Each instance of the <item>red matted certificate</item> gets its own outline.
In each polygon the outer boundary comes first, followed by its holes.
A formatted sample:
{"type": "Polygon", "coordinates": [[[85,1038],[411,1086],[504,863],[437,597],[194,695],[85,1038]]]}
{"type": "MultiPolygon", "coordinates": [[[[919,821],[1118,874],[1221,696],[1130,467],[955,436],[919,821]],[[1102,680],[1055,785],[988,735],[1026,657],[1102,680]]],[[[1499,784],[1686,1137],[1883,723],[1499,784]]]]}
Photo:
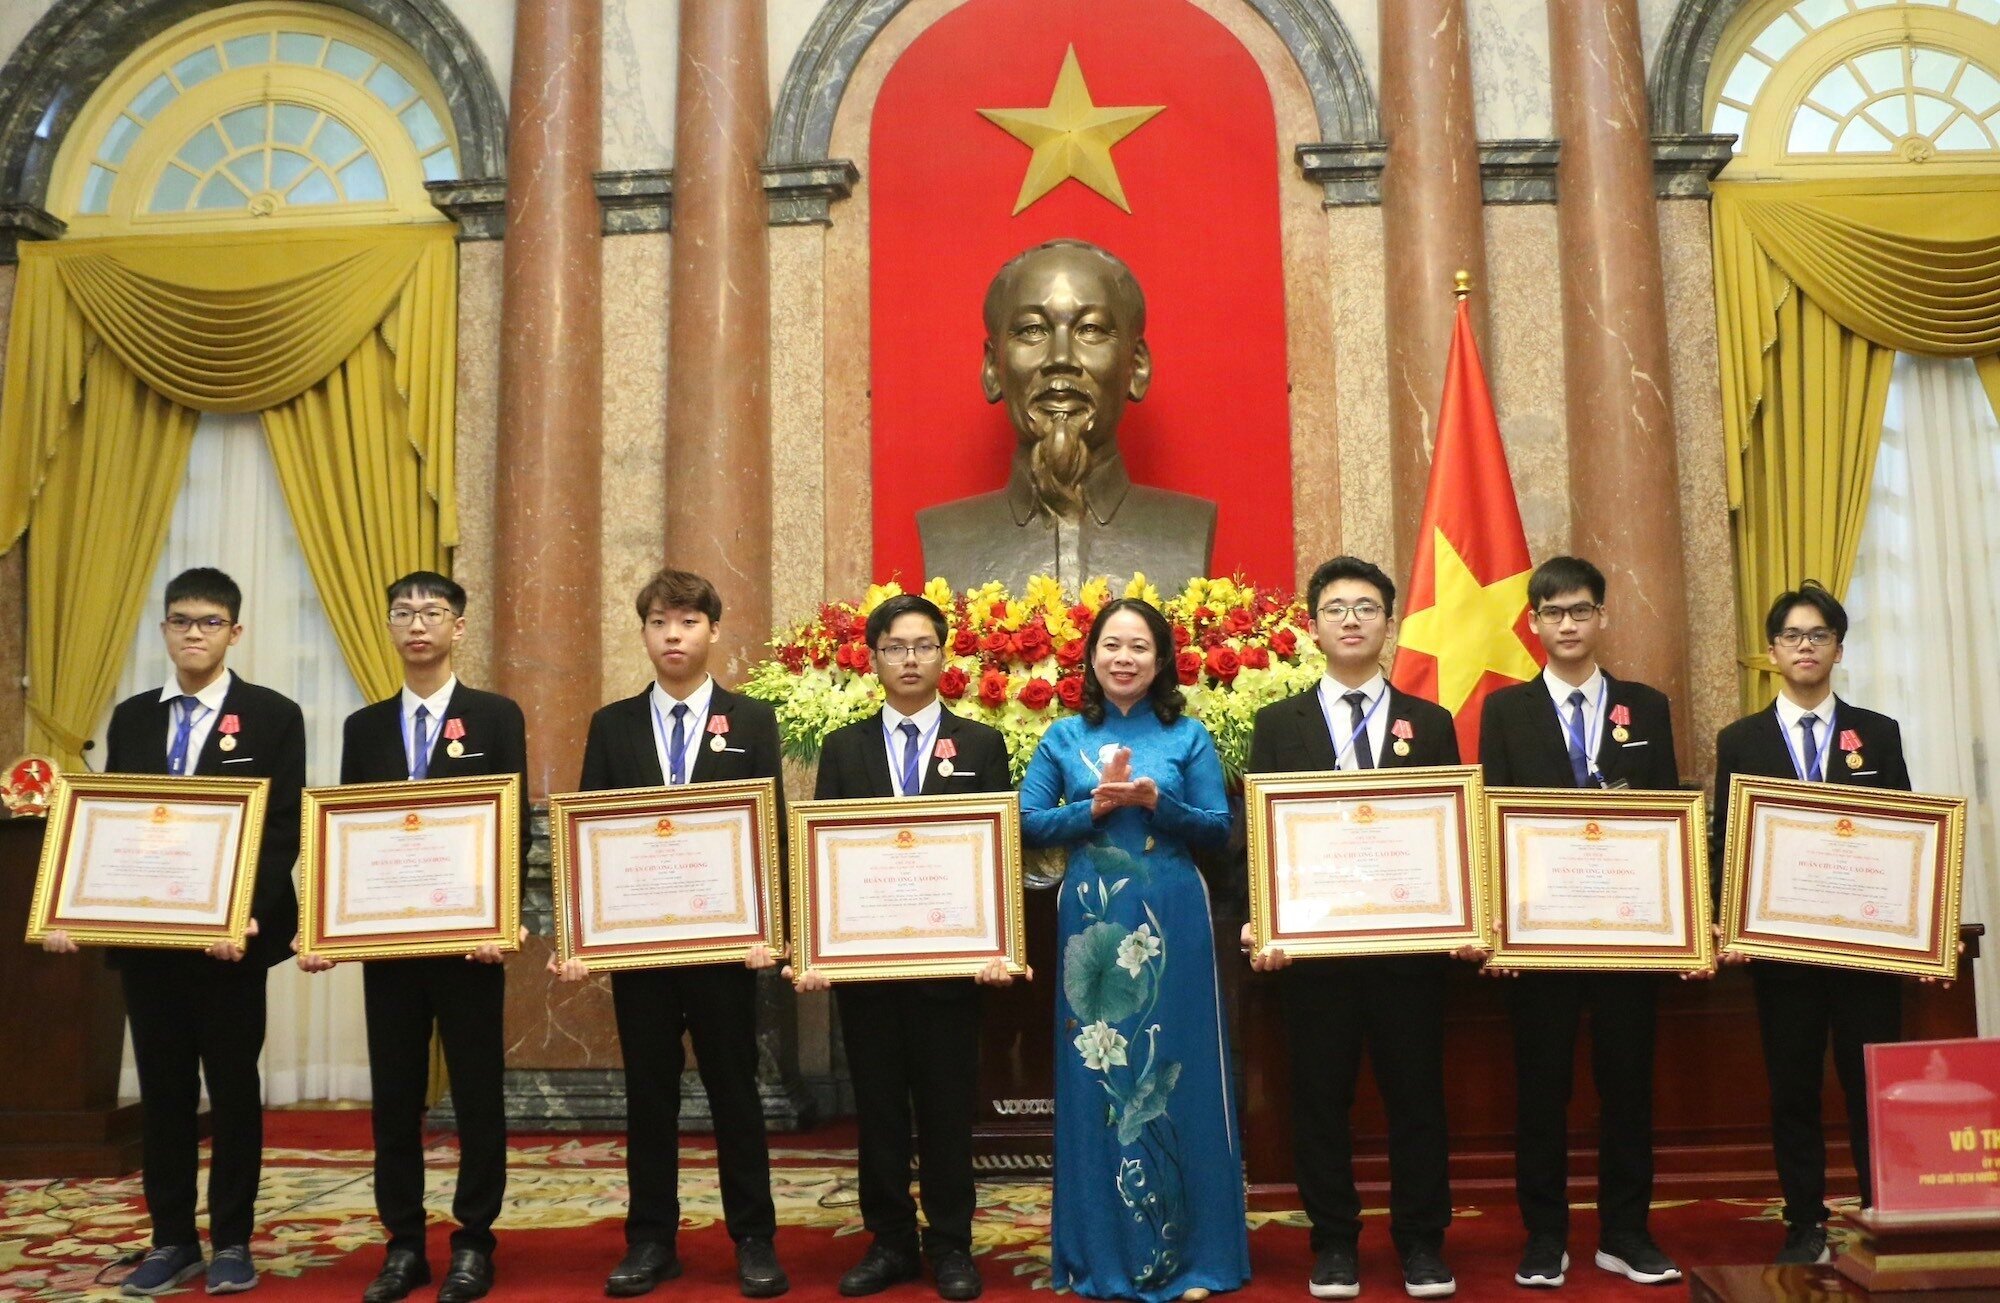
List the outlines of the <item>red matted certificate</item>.
{"type": "Polygon", "coordinates": [[[1666,791],[1488,788],[1486,813],[1495,933],[1493,964],[1496,968],[1538,969],[1698,971],[1711,966],[1705,804],[1699,792],[1666,791]]]}
{"type": "Polygon", "coordinates": [[[1950,979],[1955,976],[1964,854],[1965,798],[1738,775],[1732,788],[1723,895],[1724,946],[1755,957],[1950,979]]]}
{"type": "Polygon", "coordinates": [[[303,800],[300,953],[342,959],[461,955],[487,943],[509,952],[519,947],[519,776],[502,775],[307,788],[303,800]]]}
{"type": "Polygon", "coordinates": [[[783,955],[775,779],[764,779],[550,796],[550,828],[559,960],[582,959],[593,970],[742,961],[756,944],[783,955]]]}
{"type": "Polygon", "coordinates": [[[26,940],[39,943],[49,932],[62,931],[79,944],[204,949],[221,941],[243,946],[249,921],[269,780],[110,774],[63,774],[57,780],[30,910],[26,940]]]}
{"type": "Polygon", "coordinates": [[[1476,765],[1245,776],[1253,949],[1277,948],[1294,957],[1440,952],[1486,944],[1489,925],[1482,886],[1484,865],[1480,811],[1481,777],[1476,765]]]}
{"type": "Polygon", "coordinates": [[[971,976],[999,957],[1015,975],[1025,971],[1018,795],[999,794],[804,802],[790,807],[793,964],[798,972],[820,971],[839,979],[971,976]]]}

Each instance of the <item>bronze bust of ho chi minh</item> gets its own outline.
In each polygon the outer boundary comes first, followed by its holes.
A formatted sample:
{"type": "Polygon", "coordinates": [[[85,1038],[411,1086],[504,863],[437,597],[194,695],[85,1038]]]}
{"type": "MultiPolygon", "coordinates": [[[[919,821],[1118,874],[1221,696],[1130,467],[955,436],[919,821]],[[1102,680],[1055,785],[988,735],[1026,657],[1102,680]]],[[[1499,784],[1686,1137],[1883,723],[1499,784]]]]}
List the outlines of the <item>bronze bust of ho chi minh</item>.
{"type": "Polygon", "coordinates": [[[1115,588],[1140,571],[1166,595],[1209,572],[1216,513],[1212,500],[1132,483],[1119,450],[1116,432],[1127,403],[1141,401],[1151,381],[1151,358],[1144,336],[1146,305],[1138,280],[1120,259],[1092,243],[1061,239],[1029,249],[1004,264],[989,286],[983,308],[987,333],[981,382],[988,402],[1004,402],[1017,437],[1009,483],[999,490],[934,506],[917,513],[926,576],[942,576],[958,590],[997,580],[1019,593],[1033,574],[1052,574],[1072,592],[1093,576],[1110,576],[1115,588]]]}

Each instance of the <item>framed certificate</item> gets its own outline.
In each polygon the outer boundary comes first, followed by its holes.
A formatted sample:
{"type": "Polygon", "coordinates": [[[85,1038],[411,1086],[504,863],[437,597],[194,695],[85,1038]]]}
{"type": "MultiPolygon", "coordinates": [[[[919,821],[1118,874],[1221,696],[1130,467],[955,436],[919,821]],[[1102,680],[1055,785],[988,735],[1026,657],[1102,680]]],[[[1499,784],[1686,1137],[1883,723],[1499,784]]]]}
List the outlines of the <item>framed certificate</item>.
{"type": "Polygon", "coordinates": [[[269,780],[120,774],[63,774],[56,779],[25,938],[32,943],[59,929],[80,944],[202,949],[223,941],[242,947],[247,935],[269,780]]]}
{"type": "Polygon", "coordinates": [[[336,960],[461,955],[488,943],[506,951],[518,950],[520,908],[519,775],[504,775],[347,785],[304,789],[298,951],[336,960]]]}
{"type": "Polygon", "coordinates": [[[1439,952],[1488,943],[1489,921],[1482,884],[1484,860],[1480,769],[1474,765],[1245,776],[1253,950],[1276,946],[1293,958],[1439,952]]]}
{"type": "Polygon", "coordinates": [[[821,971],[840,980],[972,976],[1000,957],[1012,974],[1025,972],[1018,796],[1003,794],[803,802],[790,807],[793,964],[796,972],[821,971]]]}
{"type": "Polygon", "coordinates": [[[1699,792],[1663,791],[1493,788],[1486,791],[1485,810],[1495,942],[1491,962],[1494,968],[1693,971],[1709,968],[1714,954],[1709,905],[1705,804],[1699,792]]]}
{"type": "Polygon", "coordinates": [[[743,960],[754,945],[767,945],[776,956],[784,952],[774,779],[755,780],[550,796],[550,831],[559,959],[581,959],[595,971],[743,960]]]}
{"type": "Polygon", "coordinates": [[[1753,957],[1948,979],[1956,976],[1967,801],[1963,798],[1737,775],[1731,788],[1722,903],[1723,945],[1753,957]]]}

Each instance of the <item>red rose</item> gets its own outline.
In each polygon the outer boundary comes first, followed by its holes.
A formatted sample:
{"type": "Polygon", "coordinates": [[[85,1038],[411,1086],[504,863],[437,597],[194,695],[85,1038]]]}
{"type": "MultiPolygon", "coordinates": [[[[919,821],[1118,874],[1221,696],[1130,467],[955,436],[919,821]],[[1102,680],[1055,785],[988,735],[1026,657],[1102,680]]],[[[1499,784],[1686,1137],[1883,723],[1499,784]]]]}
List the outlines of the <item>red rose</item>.
{"type": "Polygon", "coordinates": [[[988,656],[1003,657],[1008,653],[1011,645],[1009,635],[1005,632],[997,629],[988,633],[979,639],[979,649],[988,656]]]}
{"type": "Polygon", "coordinates": [[[1243,668],[1264,669],[1270,665],[1270,653],[1262,646],[1251,646],[1243,649],[1239,656],[1243,668]]]}
{"type": "Polygon", "coordinates": [[[1292,657],[1297,651],[1297,636],[1291,628],[1280,628],[1273,633],[1270,639],[1270,650],[1281,657],[1292,657]]]}
{"type": "Polygon", "coordinates": [[[1225,645],[1210,649],[1206,658],[1206,666],[1209,672],[1223,683],[1229,683],[1237,676],[1241,667],[1240,659],[1234,650],[1225,645]]]}
{"type": "Polygon", "coordinates": [[[1046,679],[1035,677],[1028,680],[1023,686],[1018,695],[1021,704],[1029,709],[1038,711],[1046,708],[1055,695],[1055,686],[1046,679]]]}
{"type": "Polygon", "coordinates": [[[951,666],[944,670],[940,678],[938,688],[940,695],[946,699],[956,701],[962,698],[969,684],[969,677],[963,669],[957,666],[951,666]]]}
{"type": "Polygon", "coordinates": [[[1191,631],[1184,625],[1176,624],[1172,626],[1172,637],[1175,648],[1181,648],[1186,647],[1192,639],[1191,631]]]}
{"type": "Polygon", "coordinates": [[[1059,665],[1065,668],[1075,668],[1081,665],[1086,644],[1083,638],[1068,640],[1055,651],[1059,665]]]}
{"type": "Polygon", "coordinates": [[[989,618],[997,620],[1006,618],[1008,614],[1008,603],[1002,600],[993,602],[989,609],[989,618]]]}
{"type": "Polygon", "coordinates": [[[1197,607],[1193,614],[1193,619],[1197,622],[1206,622],[1214,619],[1215,613],[1211,608],[1204,604],[1197,607]]]}
{"type": "Polygon", "coordinates": [[[1058,680],[1056,686],[1056,695],[1066,709],[1079,710],[1083,704],[1084,688],[1082,676],[1078,674],[1066,674],[1058,680]]]}
{"type": "Polygon", "coordinates": [[[1002,706],[1006,701],[1008,678],[1003,671],[990,669],[983,672],[980,680],[979,693],[981,704],[994,708],[1002,706]]]}
{"type": "Polygon", "coordinates": [[[779,653],[780,660],[790,672],[796,674],[802,672],[808,658],[807,650],[794,644],[785,646],[779,653]]]}
{"type": "Polygon", "coordinates": [[[971,656],[978,650],[979,638],[975,630],[968,626],[962,626],[954,633],[951,646],[952,653],[959,656],[971,656]]]}
{"type": "Polygon", "coordinates": [[[815,668],[823,669],[827,667],[829,660],[824,648],[816,648],[810,654],[811,662],[815,668]]]}
{"type": "Polygon", "coordinates": [[[1038,621],[1023,628],[1017,636],[1018,652],[1024,660],[1032,664],[1050,655],[1052,650],[1052,641],[1046,627],[1038,621]]]}
{"type": "Polygon", "coordinates": [[[1203,662],[1202,654],[1195,648],[1185,648],[1176,655],[1176,669],[1180,683],[1185,686],[1192,686],[1198,682],[1203,662]]]}
{"type": "Polygon", "coordinates": [[[1228,612],[1224,620],[1224,628],[1232,636],[1240,637],[1249,633],[1254,626],[1254,618],[1250,611],[1236,607],[1228,612]]]}
{"type": "Polygon", "coordinates": [[[1094,620],[1094,614],[1088,606],[1081,604],[1070,607],[1069,614],[1071,622],[1081,631],[1087,632],[1094,620]]]}

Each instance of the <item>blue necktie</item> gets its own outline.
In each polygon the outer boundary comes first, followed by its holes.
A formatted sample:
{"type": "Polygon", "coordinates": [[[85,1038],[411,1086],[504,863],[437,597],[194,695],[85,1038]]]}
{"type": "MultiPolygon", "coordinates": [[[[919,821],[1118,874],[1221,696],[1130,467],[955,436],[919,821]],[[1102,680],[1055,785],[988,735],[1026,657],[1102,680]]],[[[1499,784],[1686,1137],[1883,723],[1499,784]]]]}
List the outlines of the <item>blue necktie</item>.
{"type": "Polygon", "coordinates": [[[1345,693],[1342,699],[1349,705],[1352,717],[1350,726],[1354,736],[1354,751],[1357,767],[1361,769],[1373,769],[1375,765],[1372,749],[1365,725],[1367,716],[1364,711],[1365,695],[1358,690],[1345,693]]]}
{"type": "Polygon", "coordinates": [[[420,704],[413,715],[413,754],[410,766],[410,779],[422,780],[427,777],[429,761],[430,743],[427,726],[429,715],[427,707],[420,704]]]}
{"type": "Polygon", "coordinates": [[[669,781],[673,786],[685,783],[686,721],[689,709],[685,703],[677,703],[671,712],[674,721],[668,748],[669,770],[669,781]]]}
{"type": "Polygon", "coordinates": [[[1583,715],[1586,698],[1579,689],[1569,694],[1568,701],[1572,711],[1568,729],[1568,751],[1574,779],[1578,788],[1591,786],[1589,761],[1585,741],[1583,715]]]}
{"type": "Polygon", "coordinates": [[[1820,762],[1816,734],[1817,716],[1810,714],[1802,716],[1799,726],[1803,734],[1806,775],[1806,781],[1823,781],[1823,774],[1820,762]]]}
{"type": "Polygon", "coordinates": [[[920,794],[919,759],[919,734],[915,725],[907,720],[897,727],[904,740],[904,750],[901,768],[901,778],[902,796],[912,796],[920,794]]]}
{"type": "Polygon", "coordinates": [[[200,705],[197,697],[190,695],[183,695],[175,699],[179,710],[179,719],[168,756],[168,767],[171,774],[184,777],[188,767],[187,762],[193,724],[200,705]]]}

